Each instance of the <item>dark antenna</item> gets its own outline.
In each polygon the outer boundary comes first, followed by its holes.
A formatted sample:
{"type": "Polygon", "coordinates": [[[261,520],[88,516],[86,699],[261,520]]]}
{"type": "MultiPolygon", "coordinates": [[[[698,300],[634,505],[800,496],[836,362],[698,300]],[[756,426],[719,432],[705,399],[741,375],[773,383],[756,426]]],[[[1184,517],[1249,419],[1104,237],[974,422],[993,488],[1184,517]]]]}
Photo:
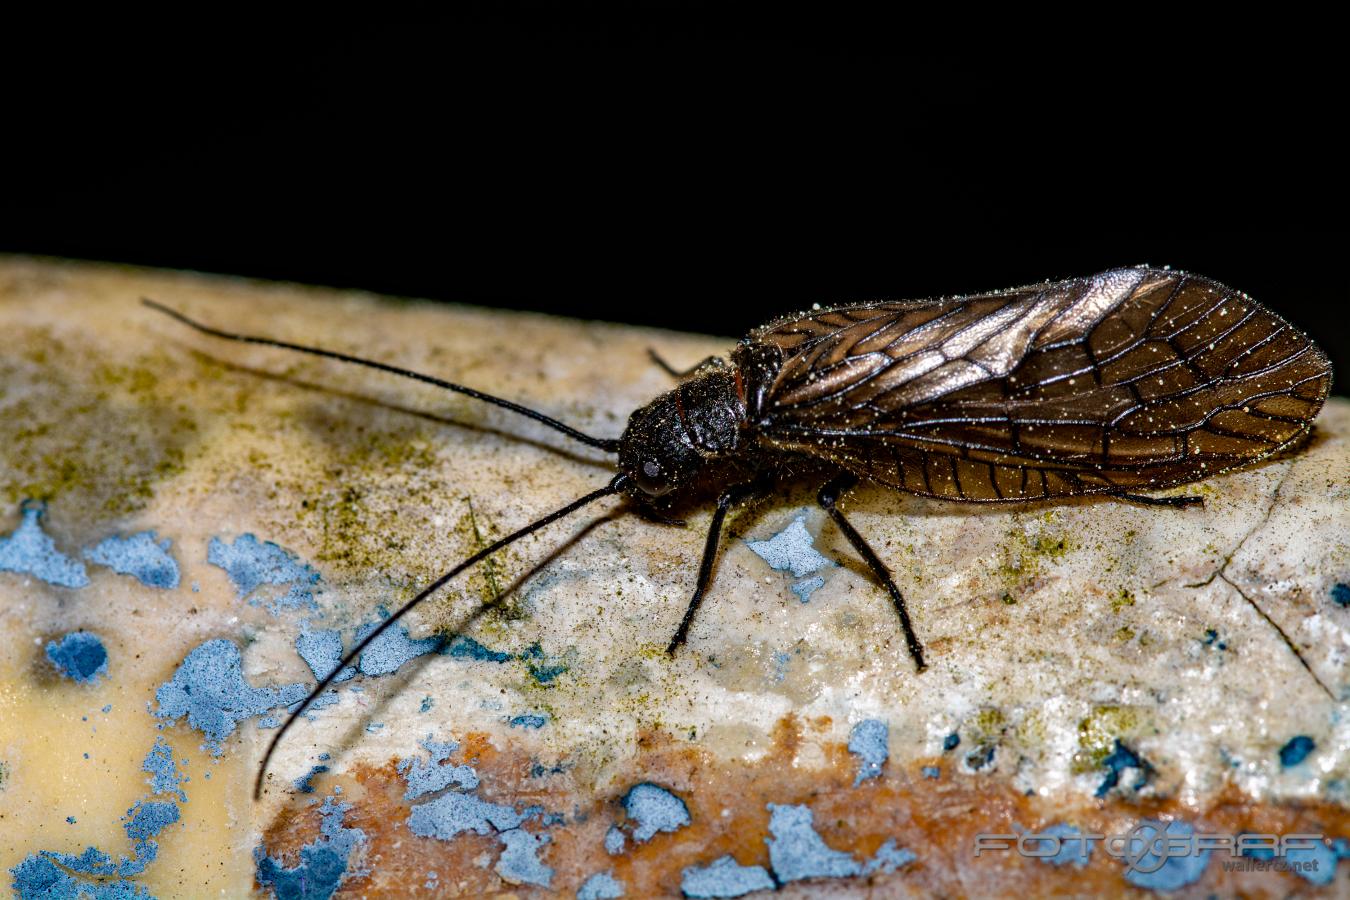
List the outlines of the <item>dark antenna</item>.
{"type": "Polygon", "coordinates": [[[457,575],[497,551],[525,536],[601,498],[618,493],[625,487],[628,476],[621,474],[615,476],[607,486],[589,493],[486,547],[462,562],[433,582],[395,612],[368,635],[357,643],[317,685],[295,711],[291,713],[279,731],[273,736],[261,761],[255,783],[254,800],[260,799],[269,761],[282,738],[296,721],[346,667],[353,663],[370,644],[405,615],[457,575]]]}
{"type": "Polygon", "coordinates": [[[426,383],[513,411],[550,427],[582,443],[613,453],[618,451],[619,440],[592,437],[542,413],[501,398],[478,391],[468,387],[380,362],[361,358],[334,351],[301,345],[279,340],[224,331],[194,320],[180,312],[148,298],[142,298],[142,304],[166,315],[200,332],[223,339],[287,349],[364,366],[426,383]]]}

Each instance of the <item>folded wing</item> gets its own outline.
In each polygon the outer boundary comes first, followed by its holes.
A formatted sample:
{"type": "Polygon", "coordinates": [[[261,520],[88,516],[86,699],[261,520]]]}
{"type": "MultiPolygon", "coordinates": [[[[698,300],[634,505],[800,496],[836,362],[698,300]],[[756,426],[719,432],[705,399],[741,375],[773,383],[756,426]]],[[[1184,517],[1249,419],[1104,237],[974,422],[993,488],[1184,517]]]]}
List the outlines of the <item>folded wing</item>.
{"type": "Polygon", "coordinates": [[[956,299],[843,307],[770,324],[748,339],[775,345],[784,361],[766,394],[760,439],[770,446],[824,458],[882,484],[933,497],[976,501],[1027,500],[1078,494],[1167,488],[1257,461],[1305,437],[1330,388],[1330,361],[1306,336],[1247,296],[1200,276],[1134,267],[1085,278],[956,299]]]}

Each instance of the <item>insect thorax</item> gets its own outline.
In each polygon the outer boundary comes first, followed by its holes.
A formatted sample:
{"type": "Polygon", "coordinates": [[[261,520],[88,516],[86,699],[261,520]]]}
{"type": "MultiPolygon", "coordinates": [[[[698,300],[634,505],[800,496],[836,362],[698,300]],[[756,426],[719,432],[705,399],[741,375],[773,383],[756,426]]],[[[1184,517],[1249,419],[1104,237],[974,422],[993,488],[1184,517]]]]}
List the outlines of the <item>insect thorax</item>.
{"type": "Polygon", "coordinates": [[[746,417],[746,406],[738,391],[735,370],[720,369],[702,374],[661,395],[632,414],[620,443],[619,466],[646,496],[663,496],[692,481],[712,462],[736,454],[741,448],[746,417]]]}

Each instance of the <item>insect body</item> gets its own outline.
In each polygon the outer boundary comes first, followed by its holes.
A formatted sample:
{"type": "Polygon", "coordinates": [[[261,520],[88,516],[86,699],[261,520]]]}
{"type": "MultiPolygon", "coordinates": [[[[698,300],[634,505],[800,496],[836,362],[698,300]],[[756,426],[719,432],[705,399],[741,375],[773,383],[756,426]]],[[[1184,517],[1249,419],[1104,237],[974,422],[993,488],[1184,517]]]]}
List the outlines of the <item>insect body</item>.
{"type": "Polygon", "coordinates": [[[450,382],[335,352],[219,331],[152,302],[145,302],[208,334],[322,355],[412,377],[519,412],[590,445],[618,454],[618,473],[608,484],[483,549],[435,581],[355,646],[272,740],[259,773],[259,791],[269,756],[296,716],[384,630],[453,577],[510,543],[604,496],[622,493],[652,510],[710,490],[718,495],[692,598],[668,648],[673,653],[683,641],[710,582],[724,518],[733,505],[804,469],[824,472],[818,500],[890,595],[916,667],[924,669],[923,651],[900,592],[880,558],[837,507],[838,499],[861,478],[898,490],[958,502],[1025,502],[1093,494],[1173,507],[1201,502],[1195,497],[1150,498],[1137,492],[1175,487],[1264,459],[1304,439],[1330,388],[1329,360],[1306,336],[1251,299],[1205,278],[1167,270],[1129,267],[1083,278],[954,299],[850,305],[785,318],[755,330],[735,347],[729,361],[709,360],[675,388],[634,412],[619,440],[593,438],[528,408],[450,382]]]}

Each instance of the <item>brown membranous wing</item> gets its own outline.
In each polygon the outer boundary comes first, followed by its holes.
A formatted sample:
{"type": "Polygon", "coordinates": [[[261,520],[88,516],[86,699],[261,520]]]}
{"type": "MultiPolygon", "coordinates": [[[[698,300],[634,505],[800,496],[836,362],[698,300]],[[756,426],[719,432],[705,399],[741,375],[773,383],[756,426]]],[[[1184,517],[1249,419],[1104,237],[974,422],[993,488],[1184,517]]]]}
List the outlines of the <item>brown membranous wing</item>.
{"type": "Polygon", "coordinates": [[[954,500],[1005,501],[1172,487],[1260,460],[1304,438],[1328,393],[1331,379],[1329,360],[1305,335],[1250,298],[1205,278],[1164,270],[1131,267],[1086,278],[948,300],[867,304],[832,309],[774,323],[749,337],[780,348],[784,361],[766,395],[761,441],[772,447],[824,458],[871,480],[910,492],[954,500]]]}

